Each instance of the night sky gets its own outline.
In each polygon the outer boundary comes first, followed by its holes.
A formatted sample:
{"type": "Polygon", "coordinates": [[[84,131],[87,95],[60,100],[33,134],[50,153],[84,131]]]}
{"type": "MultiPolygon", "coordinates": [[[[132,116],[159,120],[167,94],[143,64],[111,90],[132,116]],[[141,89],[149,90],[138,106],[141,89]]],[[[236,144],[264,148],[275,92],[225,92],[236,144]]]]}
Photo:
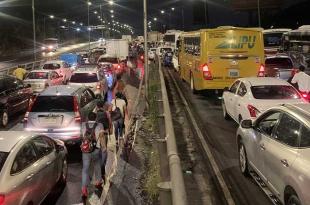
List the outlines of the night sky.
{"type": "MultiPolygon", "coordinates": [[[[155,26],[153,22],[153,29],[157,30],[161,30],[164,24],[167,28],[175,28],[187,30],[196,29],[206,27],[204,19],[204,11],[201,7],[203,0],[148,0],[148,8],[150,20],[157,16],[158,20],[155,26]],[[183,8],[185,24],[183,28],[182,17],[182,6],[183,8]],[[160,12],[161,8],[166,11],[163,16],[160,12]],[[174,12],[170,11],[172,7],[176,8],[174,12]]],[[[102,4],[103,12],[107,20],[111,20],[110,8],[114,10],[115,20],[133,26],[136,34],[141,33],[143,24],[142,19],[143,0],[115,0],[114,6],[108,5],[107,1],[92,0],[93,5],[90,7],[91,13],[90,25],[95,25],[100,24],[97,18],[97,15],[93,14],[95,10],[99,12],[99,5],[102,4]]],[[[45,15],[47,16],[52,14],[61,19],[64,18],[73,21],[81,22],[87,25],[87,7],[86,0],[35,0],[37,21],[45,15]]],[[[256,22],[255,11],[253,11],[252,21],[249,22],[249,12],[239,11],[233,11],[230,7],[230,0],[208,0],[208,27],[213,27],[221,25],[254,26],[256,22]]],[[[0,24],[26,24],[31,25],[31,0],[0,0],[0,24]]],[[[266,26],[270,26],[271,22],[270,18],[281,16],[281,12],[291,4],[297,4],[301,2],[310,2],[306,0],[283,0],[282,6],[272,11],[264,10],[266,26]]],[[[298,24],[309,23],[308,12],[297,14],[303,17],[298,24]]],[[[304,7],[299,9],[306,10],[304,7]]],[[[309,11],[309,5],[307,9],[309,11]]],[[[295,15],[293,12],[291,15],[295,15]]]]}

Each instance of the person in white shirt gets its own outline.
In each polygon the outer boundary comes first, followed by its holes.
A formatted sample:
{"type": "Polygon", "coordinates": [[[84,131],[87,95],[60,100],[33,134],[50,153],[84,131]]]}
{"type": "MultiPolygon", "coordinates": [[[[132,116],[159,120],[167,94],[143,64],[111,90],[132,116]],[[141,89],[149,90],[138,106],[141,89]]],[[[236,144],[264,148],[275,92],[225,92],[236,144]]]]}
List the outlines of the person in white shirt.
{"type": "Polygon", "coordinates": [[[111,101],[112,107],[112,113],[117,109],[115,108],[119,108],[121,115],[121,117],[117,119],[113,119],[113,114],[111,117],[113,122],[115,134],[116,141],[118,144],[118,139],[123,137],[124,123],[124,121],[128,114],[125,100],[121,99],[122,95],[121,93],[117,92],[115,96],[117,97],[111,101]]]}
{"type": "Polygon", "coordinates": [[[310,76],[308,75],[304,72],[305,68],[305,67],[301,65],[299,68],[299,72],[295,74],[293,78],[292,79],[291,83],[293,84],[297,84],[298,86],[298,90],[302,92],[308,93],[310,90],[310,76]]]}

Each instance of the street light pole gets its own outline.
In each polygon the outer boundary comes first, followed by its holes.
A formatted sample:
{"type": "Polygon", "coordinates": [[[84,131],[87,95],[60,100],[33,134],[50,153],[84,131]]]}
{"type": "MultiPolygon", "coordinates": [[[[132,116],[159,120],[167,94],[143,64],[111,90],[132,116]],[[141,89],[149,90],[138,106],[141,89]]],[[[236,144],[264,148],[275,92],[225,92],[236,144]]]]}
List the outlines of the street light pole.
{"type": "Polygon", "coordinates": [[[148,68],[148,51],[147,30],[147,0],[143,0],[143,4],[144,18],[144,67],[145,73],[144,71],[145,87],[145,93],[146,99],[148,96],[148,75],[149,71],[148,68]]]}
{"type": "Polygon", "coordinates": [[[34,0],[32,0],[32,14],[33,20],[32,18],[33,22],[33,51],[34,59],[36,62],[36,32],[35,13],[34,0]]]}
{"type": "Polygon", "coordinates": [[[258,14],[258,26],[261,27],[261,20],[260,7],[260,0],[257,0],[257,4],[258,14]]]}
{"type": "MultiPolygon", "coordinates": [[[[100,5],[100,10],[101,20],[101,24],[103,19],[102,9],[102,5],[100,5]]],[[[102,27],[101,32],[101,37],[103,40],[104,33],[102,32],[104,32],[102,27]]]]}
{"type": "Polygon", "coordinates": [[[88,32],[88,46],[90,52],[90,31],[91,33],[90,28],[90,4],[89,0],[87,0],[88,14],[88,30],[87,28],[88,32]]]}

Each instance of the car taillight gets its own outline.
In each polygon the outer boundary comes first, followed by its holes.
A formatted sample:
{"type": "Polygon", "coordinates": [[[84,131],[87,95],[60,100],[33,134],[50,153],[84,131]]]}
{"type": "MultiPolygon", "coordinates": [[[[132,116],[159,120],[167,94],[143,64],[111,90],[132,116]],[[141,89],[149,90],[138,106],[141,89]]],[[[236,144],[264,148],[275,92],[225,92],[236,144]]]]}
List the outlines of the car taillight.
{"type": "Polygon", "coordinates": [[[258,76],[259,77],[264,77],[265,75],[265,66],[262,64],[261,64],[259,69],[258,76]]]}
{"type": "Polygon", "coordinates": [[[201,65],[200,67],[202,70],[204,79],[207,80],[212,80],[213,79],[212,76],[211,72],[208,65],[206,64],[201,65]]]}
{"type": "Polygon", "coordinates": [[[251,117],[257,117],[257,116],[259,112],[259,110],[255,107],[252,105],[248,105],[247,107],[251,117]]]}
{"type": "Polygon", "coordinates": [[[5,195],[0,194],[0,205],[4,205],[5,199],[5,195]]]}
{"type": "MultiPolygon", "coordinates": [[[[24,117],[24,126],[25,126],[28,120],[29,112],[31,112],[32,108],[37,96],[32,96],[29,101],[29,105],[24,117]]],[[[1,202],[0,204],[1,205],[1,202]]]]}
{"type": "Polygon", "coordinates": [[[119,65],[117,65],[117,68],[120,69],[122,67],[119,65]]]}
{"type": "Polygon", "coordinates": [[[81,116],[79,111],[78,100],[76,96],[74,96],[74,107],[75,121],[79,123],[81,122],[81,116]]]}
{"type": "Polygon", "coordinates": [[[141,55],[140,58],[142,60],[144,60],[144,55],[141,55]]]}

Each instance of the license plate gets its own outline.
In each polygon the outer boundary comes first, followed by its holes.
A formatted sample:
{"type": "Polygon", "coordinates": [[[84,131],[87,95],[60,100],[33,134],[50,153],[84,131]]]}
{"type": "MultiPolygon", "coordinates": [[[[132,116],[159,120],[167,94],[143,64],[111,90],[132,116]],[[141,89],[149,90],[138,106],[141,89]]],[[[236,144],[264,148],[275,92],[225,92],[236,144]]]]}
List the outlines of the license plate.
{"type": "Polygon", "coordinates": [[[237,70],[230,69],[229,72],[229,77],[239,77],[239,71],[237,70]]]}
{"type": "Polygon", "coordinates": [[[40,119],[42,120],[42,123],[51,124],[55,124],[57,121],[57,119],[55,118],[46,117],[48,118],[44,118],[40,119]]]}

